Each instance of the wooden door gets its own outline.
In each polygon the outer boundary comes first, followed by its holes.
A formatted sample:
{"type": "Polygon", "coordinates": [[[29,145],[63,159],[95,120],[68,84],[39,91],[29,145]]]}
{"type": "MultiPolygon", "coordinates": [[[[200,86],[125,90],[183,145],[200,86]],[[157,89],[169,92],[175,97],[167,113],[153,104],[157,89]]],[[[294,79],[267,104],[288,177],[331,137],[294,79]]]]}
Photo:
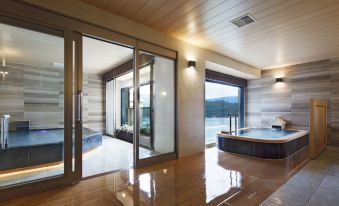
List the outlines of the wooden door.
{"type": "Polygon", "coordinates": [[[314,158],[322,152],[325,148],[327,144],[327,100],[311,99],[310,102],[310,149],[311,157],[314,158]]]}

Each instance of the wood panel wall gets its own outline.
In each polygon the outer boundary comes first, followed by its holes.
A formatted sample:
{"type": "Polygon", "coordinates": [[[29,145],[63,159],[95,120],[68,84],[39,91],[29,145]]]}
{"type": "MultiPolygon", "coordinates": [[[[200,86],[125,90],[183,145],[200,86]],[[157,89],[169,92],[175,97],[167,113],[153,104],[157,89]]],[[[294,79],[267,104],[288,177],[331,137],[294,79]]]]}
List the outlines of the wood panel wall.
{"type": "Polygon", "coordinates": [[[281,116],[289,122],[287,127],[309,130],[309,99],[314,98],[328,100],[329,104],[329,120],[330,144],[339,145],[339,68],[339,59],[333,59],[331,60],[325,60],[308,63],[289,66],[276,69],[262,71],[262,76],[261,78],[248,81],[248,86],[246,90],[246,126],[250,126],[265,127],[269,126],[269,121],[276,116],[281,116]],[[283,83],[275,83],[275,77],[283,77],[283,83]]]}
{"type": "MultiPolygon", "coordinates": [[[[2,67],[0,70],[9,72],[5,79],[0,76],[0,115],[7,114],[11,115],[10,122],[10,130],[15,132],[15,121],[30,120],[30,129],[41,129],[64,128],[64,70],[61,68],[43,67],[26,65],[6,62],[6,68],[2,67]]],[[[84,114],[85,126],[103,131],[103,126],[105,122],[104,111],[104,88],[101,76],[92,74],[84,74],[84,93],[85,107],[84,114]]]]}

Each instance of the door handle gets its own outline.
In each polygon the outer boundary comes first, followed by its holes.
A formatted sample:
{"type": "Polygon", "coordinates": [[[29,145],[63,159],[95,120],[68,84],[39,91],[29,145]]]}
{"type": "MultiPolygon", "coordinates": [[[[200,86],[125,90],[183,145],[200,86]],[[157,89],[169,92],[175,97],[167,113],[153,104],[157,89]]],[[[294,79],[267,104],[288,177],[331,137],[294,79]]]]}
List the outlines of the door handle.
{"type": "Polygon", "coordinates": [[[80,92],[78,92],[77,97],[77,113],[76,111],[77,116],[76,120],[78,123],[82,123],[82,93],[80,92]]]}

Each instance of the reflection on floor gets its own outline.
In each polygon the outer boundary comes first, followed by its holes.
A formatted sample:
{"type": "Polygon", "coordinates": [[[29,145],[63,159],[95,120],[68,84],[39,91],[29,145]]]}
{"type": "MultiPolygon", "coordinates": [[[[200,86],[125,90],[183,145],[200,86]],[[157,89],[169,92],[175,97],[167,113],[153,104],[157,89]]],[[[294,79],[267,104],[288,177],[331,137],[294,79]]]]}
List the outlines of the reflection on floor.
{"type": "MultiPolygon", "coordinates": [[[[106,136],[103,136],[103,145],[98,148],[87,153],[83,155],[83,176],[85,177],[106,172],[123,169],[122,170],[130,169],[132,165],[133,161],[133,145],[130,143],[106,136]]],[[[34,180],[40,179],[57,175],[63,174],[63,164],[60,164],[52,166],[32,170],[16,172],[13,173],[0,175],[0,187],[34,180]]],[[[156,154],[150,150],[140,147],[140,157],[142,158],[149,157],[156,154]]]]}
{"type": "Polygon", "coordinates": [[[305,205],[312,206],[318,206],[322,205],[327,206],[337,206],[339,203],[339,150],[335,149],[328,149],[317,158],[315,160],[311,160],[307,165],[275,192],[266,200],[260,205],[265,206],[296,205],[305,206],[305,205]]]}
{"type": "Polygon", "coordinates": [[[284,183],[289,177],[291,173],[290,163],[283,160],[262,160],[241,156],[219,151],[215,148],[206,149],[205,154],[199,154],[137,170],[132,170],[118,172],[86,180],[76,185],[68,187],[28,196],[5,202],[4,206],[22,205],[22,204],[35,206],[48,204],[49,206],[56,205],[99,205],[103,206],[110,205],[162,205],[160,206],[173,205],[258,205],[284,183]]]}
{"type": "Polygon", "coordinates": [[[15,172],[8,173],[2,174],[0,176],[0,187],[26,182],[44,178],[58,175],[63,174],[63,164],[59,164],[59,165],[50,166],[42,168],[32,169],[15,172]]]}
{"type": "MultiPolygon", "coordinates": [[[[86,177],[98,174],[116,170],[126,170],[132,168],[133,164],[133,144],[110,137],[106,136],[103,136],[103,145],[96,149],[83,156],[83,177],[86,177]]],[[[156,154],[150,150],[140,147],[139,148],[140,158],[144,158],[149,157],[156,154]]]]}

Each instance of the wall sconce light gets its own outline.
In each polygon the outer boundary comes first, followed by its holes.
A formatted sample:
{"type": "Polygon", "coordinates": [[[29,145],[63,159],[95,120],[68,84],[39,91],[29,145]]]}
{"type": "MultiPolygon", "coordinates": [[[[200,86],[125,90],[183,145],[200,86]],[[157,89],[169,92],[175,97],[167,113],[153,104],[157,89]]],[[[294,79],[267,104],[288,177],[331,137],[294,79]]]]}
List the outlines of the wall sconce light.
{"type": "Polygon", "coordinates": [[[194,61],[190,60],[189,62],[188,60],[188,68],[195,69],[196,67],[196,61],[194,61]]]}
{"type": "Polygon", "coordinates": [[[276,78],[276,83],[283,82],[283,78],[276,78]]]}
{"type": "Polygon", "coordinates": [[[5,80],[7,75],[8,75],[8,72],[6,71],[0,71],[0,75],[2,75],[3,80],[5,80]]]}

